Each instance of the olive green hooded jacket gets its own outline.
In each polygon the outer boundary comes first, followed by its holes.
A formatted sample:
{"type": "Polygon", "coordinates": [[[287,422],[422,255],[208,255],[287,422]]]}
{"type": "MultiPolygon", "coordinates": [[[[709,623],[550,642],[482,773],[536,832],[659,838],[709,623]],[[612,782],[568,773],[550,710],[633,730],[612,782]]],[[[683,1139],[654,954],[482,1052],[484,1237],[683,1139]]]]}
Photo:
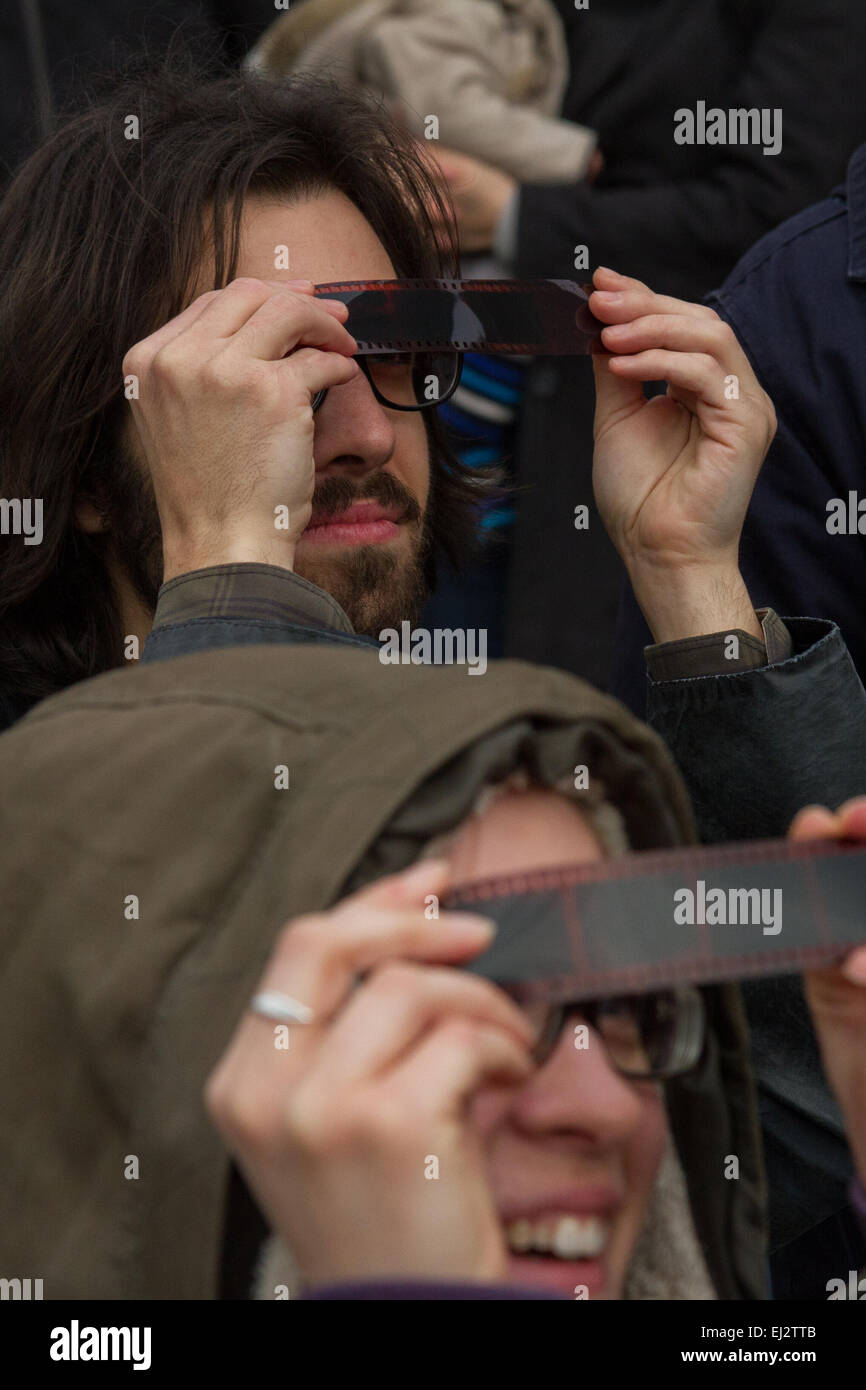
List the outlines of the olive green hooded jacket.
{"type": "MultiPolygon", "coordinates": [[[[492,664],[481,680],[458,668],[382,667],[375,649],[319,645],[225,649],[109,673],[48,699],[0,740],[0,1277],[43,1278],[45,1298],[217,1298],[230,1163],[203,1105],[202,1087],[249,1001],[279,930],[290,917],[329,906],[351,887],[411,863],[431,839],[462,821],[483,787],[521,768],[552,786],[581,763],[621,813],[635,849],[691,842],[695,837],[685,790],[660,740],[616,703],[569,675],[513,662],[492,664]]],[[[743,1016],[735,987],[706,990],[711,1037],[697,1071],[668,1085],[669,1112],[691,1211],[711,1292],[639,1292],[634,1296],[764,1297],[764,1190],[743,1016]],[[738,1159],[738,1179],[723,1176],[730,1156],[738,1159]]]]}

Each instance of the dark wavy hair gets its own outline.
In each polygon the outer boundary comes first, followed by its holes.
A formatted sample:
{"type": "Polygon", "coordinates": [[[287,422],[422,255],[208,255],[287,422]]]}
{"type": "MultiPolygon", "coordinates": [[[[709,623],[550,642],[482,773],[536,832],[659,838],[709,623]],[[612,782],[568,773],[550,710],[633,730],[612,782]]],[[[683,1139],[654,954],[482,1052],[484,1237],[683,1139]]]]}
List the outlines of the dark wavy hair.
{"type": "MultiPolygon", "coordinates": [[[[19,713],[49,693],[121,663],[121,619],[105,563],[108,537],[86,534],[75,526],[74,503],[87,497],[103,511],[122,482],[118,436],[127,410],[120,366],[127,350],[188,304],[208,243],[207,214],[213,213],[214,289],[235,278],[244,198],[248,193],[305,194],[330,186],[345,193],[371,224],[400,277],[454,275],[458,264],[452,214],[411,140],[380,102],[347,92],[331,81],[301,76],[278,84],[255,75],[205,75],[194,60],[173,58],[168,66],[128,68],[62,124],[22,166],[0,204],[0,497],[43,499],[43,543],[25,546],[22,537],[0,537],[0,666],[5,700],[19,713]],[[130,115],[140,119],[140,139],[125,138],[130,115]],[[451,228],[446,240],[433,231],[439,217],[451,228]]],[[[491,486],[453,456],[434,412],[426,412],[431,456],[428,583],[437,549],[459,568],[477,525],[477,504],[491,486]]]]}

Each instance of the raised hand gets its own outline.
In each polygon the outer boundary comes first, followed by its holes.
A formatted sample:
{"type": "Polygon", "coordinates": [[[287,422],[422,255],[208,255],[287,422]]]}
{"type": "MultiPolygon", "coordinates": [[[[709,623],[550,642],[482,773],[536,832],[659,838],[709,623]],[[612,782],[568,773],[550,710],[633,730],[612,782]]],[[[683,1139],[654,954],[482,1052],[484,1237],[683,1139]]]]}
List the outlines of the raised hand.
{"type": "Polygon", "coordinates": [[[741,530],[757,475],[776,430],[775,412],[731,329],[709,308],[655,294],[642,283],[601,268],[595,272],[590,308],[606,324],[601,341],[608,354],[594,355],[597,393],[593,482],[597,503],[607,528],[628,569],[639,601],[658,641],[736,626],[762,635],[739,572],[738,551],[741,530]],[[668,394],[646,400],[643,382],[666,380],[668,394]]]}
{"type": "Polygon", "coordinates": [[[270,563],[292,569],[296,542],[310,519],[314,479],[312,395],[319,389],[348,382],[357,374],[356,343],[342,324],[349,312],[344,304],[314,297],[311,281],[278,282],[239,278],[220,290],[203,294],[172,320],[128,351],[123,362],[123,378],[135,377],[137,395],[131,399],[134,422],[151,476],[162,529],[165,580],[188,570],[231,561],[270,563]],[[275,523],[288,515],[287,527],[275,523]]]}

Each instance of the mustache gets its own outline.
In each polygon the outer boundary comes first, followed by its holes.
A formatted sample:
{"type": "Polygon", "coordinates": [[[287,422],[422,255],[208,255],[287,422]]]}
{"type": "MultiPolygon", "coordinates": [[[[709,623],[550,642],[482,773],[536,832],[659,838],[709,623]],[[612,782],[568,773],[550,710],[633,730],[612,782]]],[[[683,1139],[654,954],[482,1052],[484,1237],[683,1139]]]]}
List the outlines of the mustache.
{"type": "Polygon", "coordinates": [[[325,519],[343,513],[354,503],[362,501],[376,501],[384,506],[401,508],[401,521],[416,522],[422,518],[422,510],[417,500],[407,487],[387,472],[378,472],[371,475],[359,484],[343,476],[326,477],[314,490],[312,501],[313,511],[317,518],[325,519]]]}

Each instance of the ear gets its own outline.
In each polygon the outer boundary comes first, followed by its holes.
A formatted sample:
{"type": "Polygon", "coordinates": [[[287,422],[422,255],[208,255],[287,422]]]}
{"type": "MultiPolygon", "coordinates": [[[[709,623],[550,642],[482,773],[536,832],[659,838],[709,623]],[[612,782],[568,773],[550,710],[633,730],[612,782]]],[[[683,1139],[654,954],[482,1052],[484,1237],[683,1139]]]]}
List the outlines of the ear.
{"type": "Polygon", "coordinates": [[[74,506],[74,512],[75,522],[78,529],[88,534],[97,534],[107,532],[108,524],[105,516],[89,499],[81,497],[77,500],[74,506]]]}

